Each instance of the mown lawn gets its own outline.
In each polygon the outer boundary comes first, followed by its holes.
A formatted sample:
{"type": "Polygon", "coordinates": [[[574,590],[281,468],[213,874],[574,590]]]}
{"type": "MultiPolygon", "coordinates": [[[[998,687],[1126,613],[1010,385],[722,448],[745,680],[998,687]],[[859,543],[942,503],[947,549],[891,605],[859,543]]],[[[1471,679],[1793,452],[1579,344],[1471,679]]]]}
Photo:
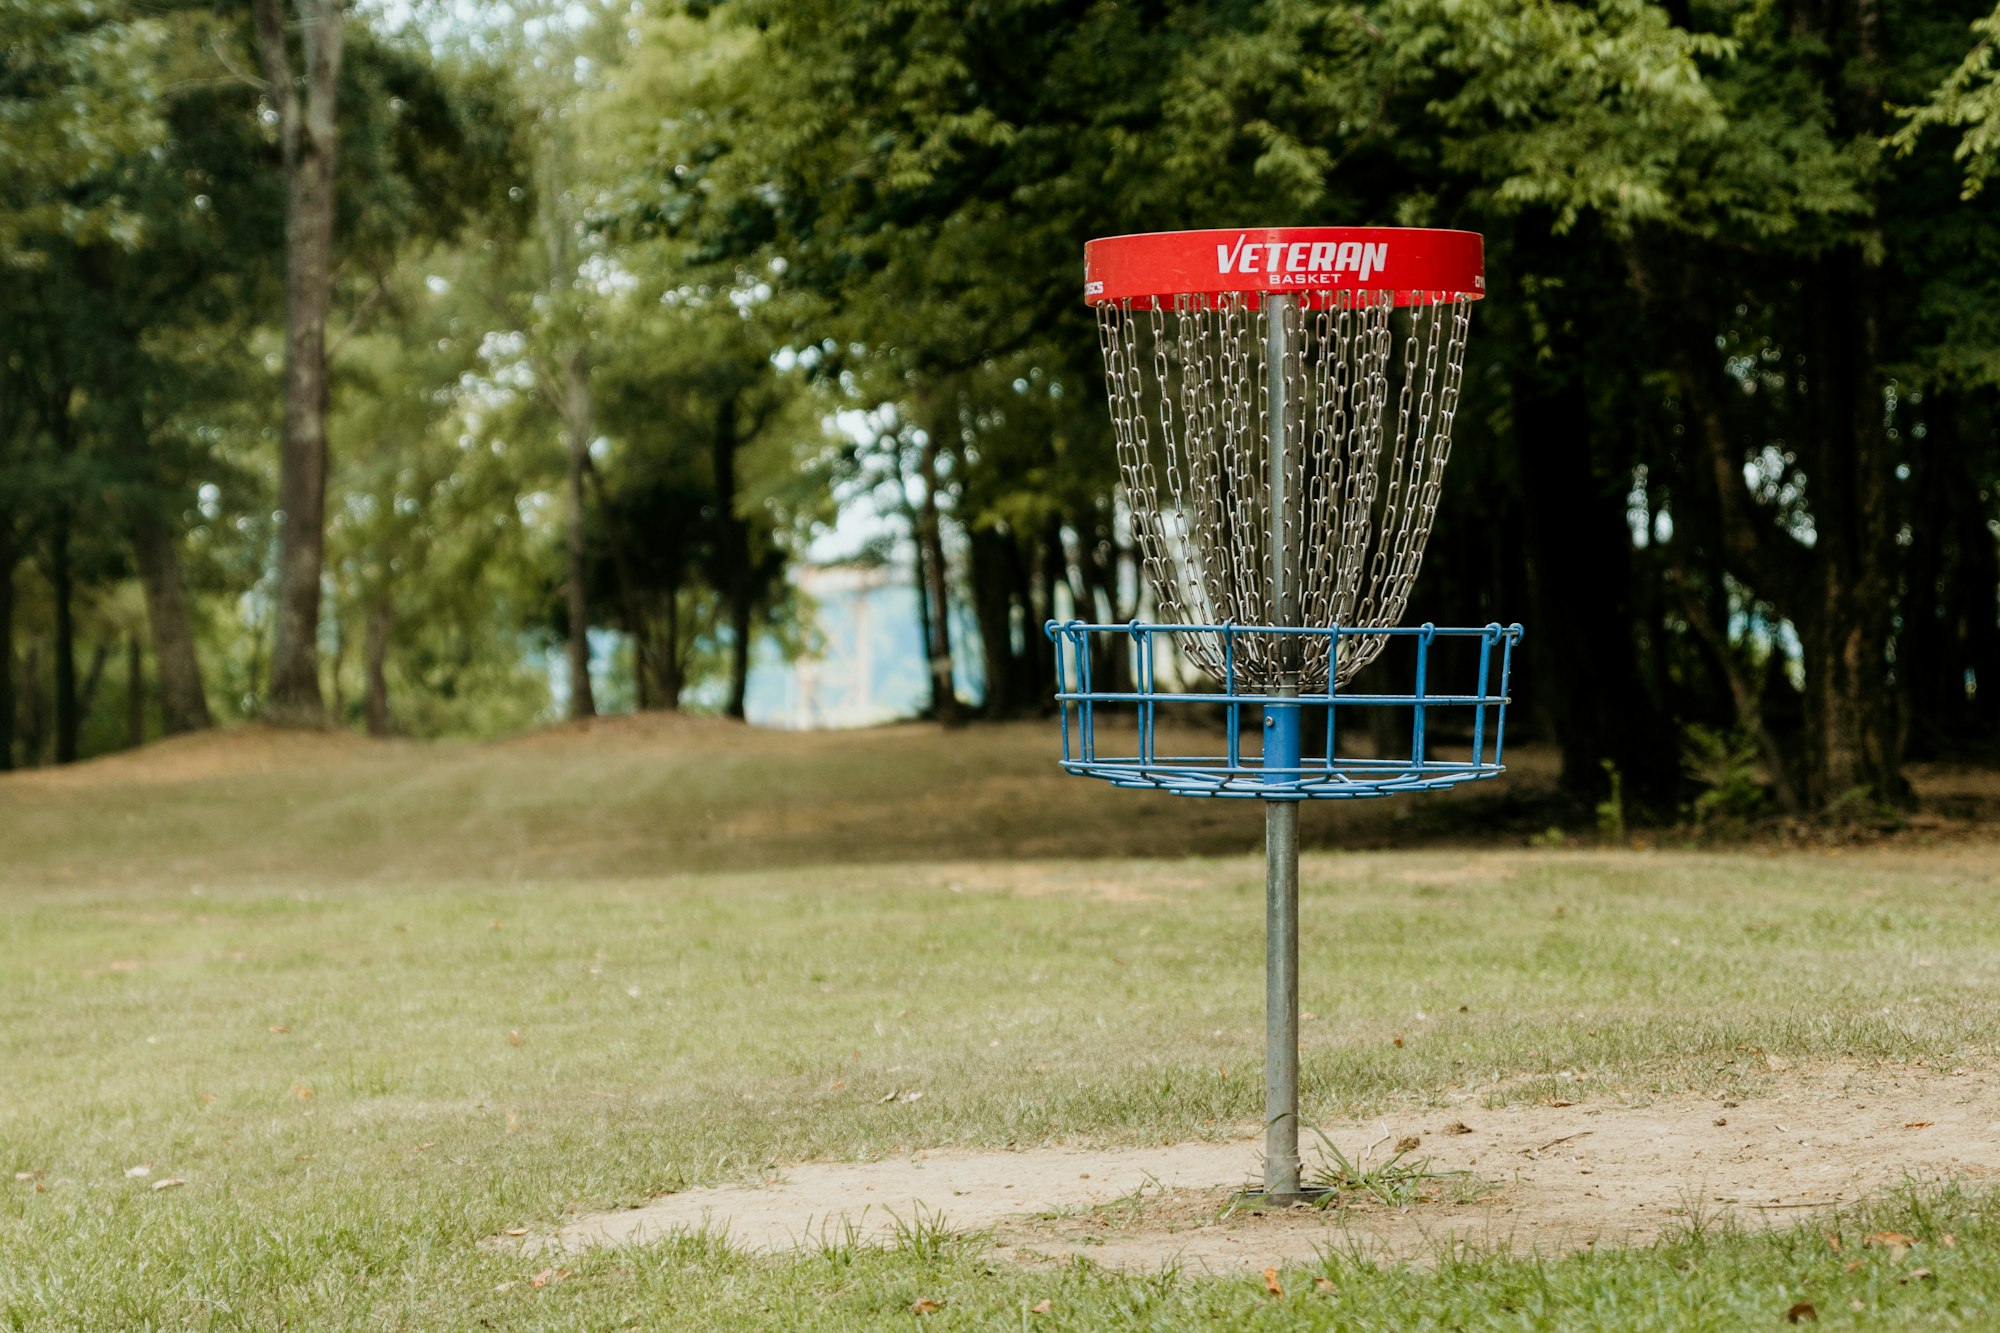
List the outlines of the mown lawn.
{"type": "MultiPolygon", "coordinates": [[[[931,1327],[1738,1328],[1773,1325],[1804,1299],[1825,1327],[2000,1327],[2000,1236],[1991,1196],[1933,1184],[1839,1225],[1955,1238],[1920,1279],[1830,1251],[1819,1225],[1771,1236],[1688,1231],[1652,1249],[1394,1269],[1329,1258],[1330,1293],[1288,1269],[1279,1300],[1256,1281],[1008,1267],[974,1244],[920,1232],[899,1247],[751,1259],[710,1238],[578,1256],[561,1282],[533,1286],[540,1263],[486,1242],[506,1231],[804,1159],[863,1159],[927,1146],[1175,1140],[1238,1132],[1259,1110],[1261,867],[1251,854],[1166,859],[968,858],[919,824],[857,833],[831,853],[735,873],[662,864],[644,872],[555,875],[516,838],[468,836],[496,807],[533,824],[539,785],[550,828],[590,758],[573,747],[484,767],[398,751],[335,768],[55,785],[0,781],[0,1328],[44,1329],[598,1329],[931,1327]],[[293,836],[335,815],[365,831],[363,851],[293,836]],[[414,836],[399,859],[384,828],[454,838],[455,866],[414,836]],[[869,862],[848,854],[853,841],[900,850],[869,862]]],[[[1359,1114],[1476,1087],[1507,1100],[1582,1085],[1607,1098],[1698,1088],[1754,1098],[1779,1060],[1990,1062],[2000,1013],[1999,848],[1902,844],[1888,851],[1803,854],[1432,850],[1309,855],[1305,868],[1306,1114],[1359,1114]]],[[[813,814],[795,809],[787,837],[809,848],[813,814]]],[[[838,784],[830,773],[788,761],[792,782],[838,784]]]]}

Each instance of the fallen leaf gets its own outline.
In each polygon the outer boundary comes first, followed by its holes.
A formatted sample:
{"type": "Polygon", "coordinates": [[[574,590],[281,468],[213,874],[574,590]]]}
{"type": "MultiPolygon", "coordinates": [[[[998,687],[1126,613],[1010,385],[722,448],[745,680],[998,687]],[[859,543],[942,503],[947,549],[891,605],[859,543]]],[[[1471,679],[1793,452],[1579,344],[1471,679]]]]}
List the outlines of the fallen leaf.
{"type": "Polygon", "coordinates": [[[1722,1127],[1728,1124],[1726,1117],[1718,1117],[1714,1119],[1713,1124],[1718,1127],[1722,1127]]]}
{"type": "Polygon", "coordinates": [[[290,1033],[291,1029],[286,1025],[270,1025],[267,1030],[272,1034],[277,1035],[285,1035],[290,1033]]]}
{"type": "Polygon", "coordinates": [[[127,1168],[124,1173],[126,1178],[143,1178],[151,1175],[152,1169],[149,1165],[142,1164],[127,1168]]]}
{"type": "Polygon", "coordinates": [[[1404,1041],[1402,1035],[1397,1035],[1392,1038],[1392,1042],[1393,1046],[1400,1049],[1404,1046],[1404,1041]]]}
{"type": "Polygon", "coordinates": [[[1845,1264],[1843,1271],[1850,1274],[1862,1268],[1865,1261],[1858,1259],[1845,1264]]]}
{"type": "Polygon", "coordinates": [[[1858,1299],[1850,1299],[1850,1309],[1856,1312],[1861,1312],[1864,1308],[1863,1303],[1858,1299]]]}
{"type": "Polygon", "coordinates": [[[1413,1151],[1421,1146],[1420,1136],[1410,1135],[1399,1139],[1395,1145],[1395,1151],[1398,1155],[1413,1151]]]}
{"type": "Polygon", "coordinates": [[[505,1234],[512,1237],[522,1236],[528,1234],[528,1229],[524,1227],[506,1229],[505,1234]]]}
{"type": "Polygon", "coordinates": [[[501,1282],[497,1284],[494,1290],[498,1293],[504,1293],[512,1289],[517,1284],[512,1280],[501,1282]]]}
{"type": "Polygon", "coordinates": [[[200,1099],[205,1105],[215,1103],[218,1099],[217,1095],[210,1092],[204,1092],[200,1094],[200,1099]]]}
{"type": "Polygon", "coordinates": [[[1838,1235],[1834,1233],[1827,1233],[1826,1239],[1830,1249],[1836,1253],[1841,1252],[1843,1248],[1842,1243],[1838,1235]]]}
{"type": "Polygon", "coordinates": [[[1903,1128],[1908,1129],[1918,1129],[1931,1127],[1934,1122],[1926,1121],[1913,1121],[1904,1123],[1903,1128]]]}
{"type": "Polygon", "coordinates": [[[1900,1281],[1906,1284],[1911,1281],[1918,1281],[1930,1279],[1934,1276],[1932,1270],[1927,1267],[1920,1267],[1909,1271],[1900,1281]]]}
{"type": "Polygon", "coordinates": [[[520,1047],[525,1045],[525,1039],[518,1030],[510,1030],[507,1037],[510,1044],[516,1047],[520,1047]]]}
{"type": "Polygon", "coordinates": [[[298,1100],[305,1101],[313,1098],[317,1095],[311,1087],[300,1084],[293,1084],[290,1091],[298,1100]]]}
{"type": "Polygon", "coordinates": [[[1032,1314],[1047,1314],[1051,1312],[1052,1308],[1052,1301],[1046,1298],[1030,1308],[1029,1312],[1032,1314]]]}
{"type": "Polygon", "coordinates": [[[1917,1243],[1914,1238],[1905,1234],[1887,1231],[1879,1231],[1868,1236],[1864,1242],[1864,1247],[1907,1248],[1917,1243]]]}
{"type": "Polygon", "coordinates": [[[1278,1277],[1278,1269],[1271,1267],[1267,1267],[1262,1274],[1265,1287],[1269,1293],[1275,1297],[1283,1298],[1284,1293],[1278,1277]]]}
{"type": "Polygon", "coordinates": [[[420,1153],[432,1147],[436,1146],[436,1141],[426,1141],[413,1146],[411,1150],[414,1153],[420,1153]]]}
{"type": "Polygon", "coordinates": [[[1956,1242],[1954,1234],[1949,1232],[1940,1234],[1939,1240],[1942,1245],[1947,1248],[1956,1248],[1956,1242]]]}
{"type": "Polygon", "coordinates": [[[564,1279],[570,1274],[567,1269],[549,1268],[543,1270],[535,1275],[530,1279],[531,1286],[538,1290],[564,1279]]]}
{"type": "Polygon", "coordinates": [[[186,1181],[179,1178],[165,1178],[152,1183],[150,1188],[155,1191],[186,1185],[186,1181]]]}
{"type": "Polygon", "coordinates": [[[38,1179],[44,1172],[37,1170],[31,1171],[17,1171],[14,1175],[14,1179],[18,1182],[28,1182],[38,1179]]]}
{"type": "Polygon", "coordinates": [[[497,931],[504,929],[504,922],[498,919],[494,919],[489,922],[488,929],[497,931]]]}
{"type": "Polygon", "coordinates": [[[945,1301],[926,1298],[915,1301],[911,1308],[912,1313],[919,1316],[929,1314],[943,1308],[946,1303],[945,1301]]]}
{"type": "Polygon", "coordinates": [[[1323,1294],[1333,1294],[1336,1290],[1336,1285],[1331,1279],[1324,1276],[1316,1276],[1313,1280],[1313,1284],[1316,1291],[1323,1294]]]}
{"type": "Polygon", "coordinates": [[[878,1104],[888,1104],[896,1101],[899,1093],[893,1090],[880,1098],[878,1104]]]}
{"type": "Polygon", "coordinates": [[[1471,1127],[1460,1121],[1454,1121],[1446,1126],[1442,1132],[1447,1135],[1467,1135],[1475,1132],[1471,1127]]]}
{"type": "Polygon", "coordinates": [[[848,1082],[844,1079],[837,1079],[832,1082],[829,1088],[830,1092],[839,1092],[845,1089],[848,1082]]]}
{"type": "Polygon", "coordinates": [[[1787,1321],[1793,1324],[1810,1321],[1817,1322],[1818,1318],[1816,1308],[1812,1303],[1800,1301],[1791,1306],[1786,1312],[1785,1317],[1787,1321]]]}
{"type": "Polygon", "coordinates": [[[1554,1108],[1563,1108],[1575,1105],[1574,1101],[1553,1097],[1540,1098],[1538,1104],[1554,1108]]]}

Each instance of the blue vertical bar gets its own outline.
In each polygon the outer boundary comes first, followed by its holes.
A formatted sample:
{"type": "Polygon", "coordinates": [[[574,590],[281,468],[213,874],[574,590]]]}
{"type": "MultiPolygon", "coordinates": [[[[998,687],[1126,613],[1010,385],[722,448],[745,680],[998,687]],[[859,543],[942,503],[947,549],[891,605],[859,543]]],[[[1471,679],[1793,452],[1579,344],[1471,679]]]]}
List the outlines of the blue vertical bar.
{"type": "MultiPolygon", "coordinates": [[[[1501,698],[1506,699],[1510,679],[1512,650],[1521,632],[1521,626],[1517,623],[1506,630],[1503,645],[1500,690],[1501,698]]],[[[1506,715],[1506,709],[1502,707],[1496,720],[1494,751],[1494,762],[1498,764],[1503,762],[1504,731],[1506,715]]]]}
{"type": "Polygon", "coordinates": [[[1224,621],[1223,630],[1225,653],[1225,671],[1224,692],[1232,701],[1227,707],[1227,755],[1229,770],[1241,768],[1240,723],[1240,706],[1233,701],[1236,695],[1234,676],[1235,657],[1233,621],[1224,621]]]}
{"type": "Polygon", "coordinates": [[[1425,700],[1427,688],[1427,668],[1428,650],[1435,632],[1435,625],[1426,621],[1418,636],[1418,659],[1415,678],[1412,759],[1413,766],[1419,766],[1424,762],[1426,715],[1425,700]]]}
{"type": "Polygon", "coordinates": [[[1062,733],[1064,762],[1073,760],[1070,732],[1070,716],[1071,702],[1059,698],[1065,691],[1064,653],[1067,631],[1059,628],[1053,620],[1045,628],[1054,648],[1055,683],[1062,733]]]}
{"type": "Polygon", "coordinates": [[[1094,707],[1091,698],[1092,684],[1090,668],[1088,635],[1081,627],[1081,622],[1075,622],[1076,626],[1073,637],[1077,658],[1078,677],[1080,684],[1079,692],[1083,697],[1080,703],[1079,735],[1084,761],[1094,763],[1096,759],[1094,736],[1094,707]]]}
{"type": "Polygon", "coordinates": [[[1337,677],[1341,629],[1336,625],[1331,628],[1329,635],[1328,675],[1327,690],[1327,712],[1325,736],[1324,765],[1330,772],[1334,767],[1336,732],[1336,709],[1333,701],[1337,690],[1337,677]]]}
{"type": "Polygon", "coordinates": [[[1477,685],[1477,694],[1481,702],[1475,706],[1475,720],[1473,736],[1473,762],[1476,767],[1483,763],[1484,736],[1487,709],[1486,700],[1492,642],[1500,627],[1496,623],[1487,625],[1482,633],[1481,638],[1477,685]]]}

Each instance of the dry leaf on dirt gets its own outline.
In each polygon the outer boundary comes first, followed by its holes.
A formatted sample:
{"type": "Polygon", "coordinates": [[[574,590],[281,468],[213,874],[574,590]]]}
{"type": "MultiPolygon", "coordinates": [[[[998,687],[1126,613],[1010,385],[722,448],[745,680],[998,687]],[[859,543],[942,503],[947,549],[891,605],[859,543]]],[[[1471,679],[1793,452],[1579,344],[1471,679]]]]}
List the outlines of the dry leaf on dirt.
{"type": "Polygon", "coordinates": [[[570,1275],[567,1269],[548,1268],[534,1275],[530,1280],[531,1286],[538,1290],[560,1281],[570,1275]]]}
{"type": "Polygon", "coordinates": [[[1812,1303],[1803,1301],[1794,1304],[1786,1312],[1785,1317],[1788,1322],[1794,1324],[1808,1321],[1817,1322],[1818,1318],[1816,1308],[1812,1303]]]}
{"type": "Polygon", "coordinates": [[[1926,1121],[1914,1121],[1903,1124],[1903,1129],[1919,1129],[1933,1126],[1934,1122],[1926,1121]]]}
{"type": "Polygon", "coordinates": [[[1410,1135],[1399,1139],[1395,1145],[1395,1153],[1400,1154],[1407,1153],[1415,1150],[1421,1146],[1421,1137],[1414,1135],[1410,1135]]]}
{"type": "Polygon", "coordinates": [[[1447,1135],[1467,1135],[1475,1132],[1472,1128],[1461,1121],[1454,1121],[1446,1126],[1442,1132],[1447,1135]]]}
{"type": "Polygon", "coordinates": [[[1030,1308],[1029,1312],[1032,1314],[1047,1314],[1051,1312],[1052,1308],[1052,1301],[1046,1298],[1030,1308]]]}
{"type": "Polygon", "coordinates": [[[925,1298],[914,1302],[911,1308],[912,1313],[919,1316],[929,1314],[943,1308],[945,1301],[925,1298]]]}
{"type": "Polygon", "coordinates": [[[1278,1269],[1270,1267],[1263,1269],[1263,1279],[1266,1290],[1273,1296],[1282,1298],[1284,1293],[1278,1277],[1278,1269]]]}

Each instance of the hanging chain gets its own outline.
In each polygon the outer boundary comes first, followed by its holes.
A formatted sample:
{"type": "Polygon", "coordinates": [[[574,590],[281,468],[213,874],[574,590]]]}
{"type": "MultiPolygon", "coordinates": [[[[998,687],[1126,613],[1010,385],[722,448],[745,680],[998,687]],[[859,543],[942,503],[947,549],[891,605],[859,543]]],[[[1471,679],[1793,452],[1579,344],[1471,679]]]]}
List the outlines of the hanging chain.
{"type": "MultiPolygon", "coordinates": [[[[1400,622],[1436,515],[1461,388],[1471,300],[1440,292],[1334,291],[1289,302],[1284,378],[1295,438],[1285,467],[1286,529],[1297,534],[1295,565],[1286,571],[1302,626],[1378,629],[1400,622]]],[[[1128,491],[1140,563],[1164,620],[1171,624],[1274,624],[1269,480],[1268,304],[1232,294],[1104,303],[1096,309],[1119,468],[1128,491]]],[[[1300,682],[1309,691],[1348,681],[1383,649],[1383,635],[1343,638],[1335,661],[1324,638],[1307,642],[1300,682]]],[[[1247,635],[1235,641],[1238,682],[1265,687],[1277,679],[1278,655],[1270,639],[1247,635]]],[[[1219,634],[1178,634],[1181,650],[1196,667],[1219,679],[1225,670],[1219,634]]]]}

